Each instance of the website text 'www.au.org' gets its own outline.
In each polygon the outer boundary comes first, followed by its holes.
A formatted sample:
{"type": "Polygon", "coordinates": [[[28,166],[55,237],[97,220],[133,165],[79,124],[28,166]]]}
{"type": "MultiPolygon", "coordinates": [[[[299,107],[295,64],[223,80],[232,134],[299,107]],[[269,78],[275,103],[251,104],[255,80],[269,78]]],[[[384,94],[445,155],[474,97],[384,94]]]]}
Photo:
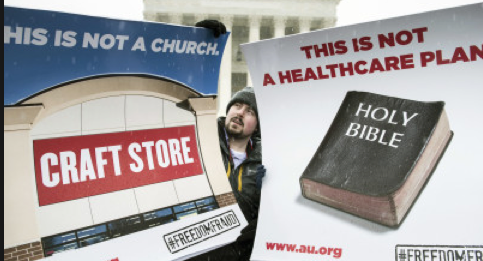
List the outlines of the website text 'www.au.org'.
{"type": "Polygon", "coordinates": [[[267,250],[272,251],[278,251],[291,252],[300,254],[304,254],[321,255],[331,256],[338,259],[342,256],[342,248],[336,248],[320,247],[318,248],[314,246],[301,245],[293,244],[271,243],[266,242],[267,250]]]}

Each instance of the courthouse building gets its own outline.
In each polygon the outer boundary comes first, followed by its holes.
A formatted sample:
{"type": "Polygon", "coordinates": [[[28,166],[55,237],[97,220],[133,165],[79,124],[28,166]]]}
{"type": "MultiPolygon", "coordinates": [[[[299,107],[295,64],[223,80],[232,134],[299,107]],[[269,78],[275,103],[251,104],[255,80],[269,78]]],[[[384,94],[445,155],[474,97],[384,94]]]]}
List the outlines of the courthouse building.
{"type": "Polygon", "coordinates": [[[289,0],[189,0],[179,1],[175,0],[144,0],[144,20],[193,26],[196,22],[206,19],[216,19],[222,21],[232,34],[226,46],[225,53],[231,55],[224,55],[221,67],[219,87],[219,113],[223,114],[232,94],[233,93],[248,85],[252,85],[246,64],[240,48],[240,44],[298,33],[302,33],[335,26],[336,20],[336,8],[341,0],[301,0],[297,1],[289,0]]]}

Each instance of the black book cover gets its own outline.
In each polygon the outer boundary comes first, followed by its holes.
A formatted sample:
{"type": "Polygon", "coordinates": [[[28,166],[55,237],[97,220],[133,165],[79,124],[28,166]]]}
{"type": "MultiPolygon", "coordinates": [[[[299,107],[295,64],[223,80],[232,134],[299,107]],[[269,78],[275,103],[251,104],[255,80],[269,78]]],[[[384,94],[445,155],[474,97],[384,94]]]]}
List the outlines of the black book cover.
{"type": "Polygon", "coordinates": [[[332,124],[318,149],[301,177],[302,194],[308,198],[387,225],[397,225],[404,214],[397,211],[406,212],[429,174],[441,155],[451,135],[444,110],[444,102],[422,102],[363,92],[348,92],[332,124]],[[434,138],[433,153],[427,152],[424,161],[429,163],[421,163],[425,151],[436,129],[440,126],[441,138],[434,138]],[[415,171],[420,172],[415,179],[423,180],[412,182],[416,188],[402,188],[415,171]],[[381,204],[374,201],[388,201],[387,208],[381,204]],[[421,167],[416,168],[418,163],[427,165],[426,170],[421,167]],[[307,190],[316,187],[311,191],[316,197],[308,195],[307,190]],[[321,184],[321,187],[313,186],[307,184],[321,184]],[[387,217],[396,213],[398,217],[387,217]],[[380,211],[380,217],[373,213],[380,211]],[[398,219],[395,221],[386,221],[390,219],[398,219]],[[357,199],[357,195],[364,196],[357,199]],[[340,195],[347,192],[346,196],[340,195]]]}

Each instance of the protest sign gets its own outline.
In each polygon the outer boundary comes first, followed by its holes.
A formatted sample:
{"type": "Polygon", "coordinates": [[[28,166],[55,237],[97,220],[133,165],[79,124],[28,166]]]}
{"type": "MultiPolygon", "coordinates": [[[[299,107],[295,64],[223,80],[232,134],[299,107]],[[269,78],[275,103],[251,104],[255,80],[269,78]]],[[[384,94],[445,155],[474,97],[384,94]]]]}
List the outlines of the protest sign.
{"type": "Polygon", "coordinates": [[[130,75],[142,74],[160,77],[181,83],[203,94],[216,94],[220,62],[228,35],[222,35],[219,39],[215,39],[209,30],[177,25],[166,25],[155,23],[117,20],[55,12],[4,7],[4,104],[12,104],[31,95],[60,84],[89,77],[115,74],[130,75]],[[201,64],[206,66],[199,70],[201,64]]]}
{"type": "Polygon", "coordinates": [[[108,260],[183,260],[234,241],[247,223],[237,203],[226,176],[219,148],[216,126],[216,98],[220,62],[229,33],[216,39],[209,29],[148,22],[125,21],[55,12],[4,7],[4,143],[5,220],[4,245],[5,259],[14,258],[103,261],[108,260]]]}
{"type": "Polygon", "coordinates": [[[483,126],[480,117],[483,107],[481,103],[483,75],[483,4],[474,4],[460,7],[290,36],[247,44],[243,48],[255,89],[262,124],[263,160],[267,173],[264,183],[257,234],[252,260],[395,260],[400,261],[429,260],[477,260],[482,258],[483,225],[481,221],[483,192],[480,185],[483,181],[480,161],[483,156],[480,131],[483,126]],[[434,131],[442,128],[434,127],[422,139],[434,136],[443,139],[438,142],[424,142],[423,150],[408,162],[405,157],[394,157],[414,144],[409,138],[423,122],[415,123],[426,114],[426,110],[411,103],[439,102],[439,112],[429,118],[450,124],[441,132],[434,131]],[[421,177],[413,178],[412,174],[398,181],[394,190],[389,181],[397,169],[407,168],[421,177]],[[371,173],[376,165],[384,172],[371,173]],[[441,105],[447,113],[447,120],[442,116],[441,105]],[[432,156],[424,157],[427,150],[432,156]]]}

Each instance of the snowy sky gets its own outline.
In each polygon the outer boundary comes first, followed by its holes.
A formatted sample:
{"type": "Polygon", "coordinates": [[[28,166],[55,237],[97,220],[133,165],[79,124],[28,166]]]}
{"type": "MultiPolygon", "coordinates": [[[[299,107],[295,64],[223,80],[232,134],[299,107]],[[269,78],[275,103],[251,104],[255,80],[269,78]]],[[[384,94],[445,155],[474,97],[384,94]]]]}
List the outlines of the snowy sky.
{"type": "MultiPolygon", "coordinates": [[[[482,3],[482,0],[341,0],[337,11],[338,17],[338,26],[383,19],[393,17],[458,6],[475,3],[482,3]]],[[[60,11],[81,14],[123,19],[132,20],[142,20],[143,0],[4,0],[4,5],[29,8],[60,11]]]]}

